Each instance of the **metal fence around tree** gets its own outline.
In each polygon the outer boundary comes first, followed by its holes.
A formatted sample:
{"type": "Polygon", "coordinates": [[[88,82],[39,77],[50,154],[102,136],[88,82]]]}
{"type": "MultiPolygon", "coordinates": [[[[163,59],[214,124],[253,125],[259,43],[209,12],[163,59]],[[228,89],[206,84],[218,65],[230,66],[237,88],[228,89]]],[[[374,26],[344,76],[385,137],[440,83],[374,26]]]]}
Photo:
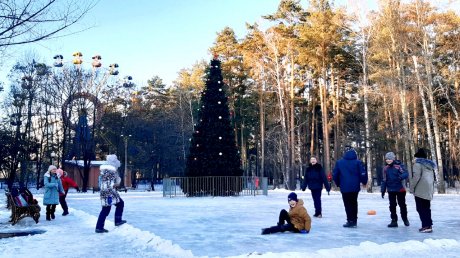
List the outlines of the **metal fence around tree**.
{"type": "Polygon", "coordinates": [[[265,177],[261,178],[257,177],[247,177],[243,176],[241,177],[222,176],[218,177],[177,177],[163,178],[163,197],[195,197],[218,196],[243,196],[268,195],[268,179],[265,177]]]}

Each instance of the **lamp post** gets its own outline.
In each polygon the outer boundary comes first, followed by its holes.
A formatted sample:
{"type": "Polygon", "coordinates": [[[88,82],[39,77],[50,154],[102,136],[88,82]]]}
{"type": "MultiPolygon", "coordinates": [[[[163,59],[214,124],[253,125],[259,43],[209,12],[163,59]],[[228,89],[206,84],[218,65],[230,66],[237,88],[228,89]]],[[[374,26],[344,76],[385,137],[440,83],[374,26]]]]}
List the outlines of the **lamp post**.
{"type": "Polygon", "coordinates": [[[51,165],[54,165],[54,159],[56,156],[56,154],[53,150],[50,154],[51,160],[51,165]]]}
{"type": "Polygon", "coordinates": [[[128,138],[132,136],[130,135],[123,135],[122,133],[121,137],[123,137],[124,141],[125,156],[124,159],[124,169],[121,182],[120,184],[120,188],[125,188],[125,180],[127,172],[128,164],[128,144],[128,138]]]}
{"type": "MultiPolygon", "coordinates": [[[[36,157],[36,154],[34,153],[29,153],[29,161],[27,167],[27,171],[31,171],[30,174],[32,174],[32,179],[35,174],[35,170],[34,161],[36,157]]],[[[26,181],[26,187],[28,186],[29,172],[27,172],[26,181]]],[[[37,176],[39,177],[38,173],[37,176]]],[[[38,180],[37,181],[38,183],[38,180]]]]}

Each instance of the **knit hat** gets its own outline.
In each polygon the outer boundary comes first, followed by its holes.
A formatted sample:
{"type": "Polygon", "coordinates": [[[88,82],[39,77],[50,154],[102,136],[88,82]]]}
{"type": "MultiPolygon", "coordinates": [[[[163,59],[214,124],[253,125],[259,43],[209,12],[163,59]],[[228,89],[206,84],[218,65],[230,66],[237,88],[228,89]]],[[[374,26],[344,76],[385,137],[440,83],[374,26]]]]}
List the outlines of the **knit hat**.
{"type": "Polygon", "coordinates": [[[395,160],[396,157],[394,153],[393,152],[389,152],[385,154],[385,159],[388,160],[395,160]]]}
{"type": "Polygon", "coordinates": [[[50,165],[47,171],[49,172],[54,169],[57,169],[57,167],[53,165],[50,165]]]}
{"type": "Polygon", "coordinates": [[[297,194],[293,192],[291,192],[288,196],[288,202],[292,200],[298,202],[297,194]]]}
{"type": "Polygon", "coordinates": [[[426,159],[427,158],[427,154],[423,148],[419,148],[417,152],[414,155],[415,158],[422,158],[426,159]]]}
{"type": "Polygon", "coordinates": [[[114,154],[110,154],[112,155],[107,155],[106,160],[106,164],[109,165],[110,165],[116,168],[117,170],[120,166],[120,161],[118,160],[116,155],[114,154]]]}
{"type": "Polygon", "coordinates": [[[63,175],[64,171],[63,170],[59,168],[59,169],[56,170],[56,173],[58,177],[61,177],[63,175]]]}

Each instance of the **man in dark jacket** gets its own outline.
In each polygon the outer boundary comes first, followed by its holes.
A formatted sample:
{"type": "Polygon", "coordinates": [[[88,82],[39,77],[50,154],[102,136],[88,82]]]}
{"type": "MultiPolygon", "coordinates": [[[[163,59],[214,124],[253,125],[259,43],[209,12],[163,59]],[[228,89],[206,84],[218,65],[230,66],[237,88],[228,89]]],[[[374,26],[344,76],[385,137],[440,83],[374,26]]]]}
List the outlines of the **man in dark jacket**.
{"type": "Polygon", "coordinates": [[[357,227],[358,201],[358,196],[360,189],[360,183],[366,186],[368,179],[367,173],[365,170],[362,162],[358,160],[356,151],[351,146],[346,146],[344,156],[336,162],[333,172],[333,179],[338,187],[339,185],[347,217],[347,222],[342,226],[352,228],[357,227]]]}
{"type": "Polygon", "coordinates": [[[314,217],[320,218],[322,217],[321,196],[322,190],[324,185],[329,194],[330,189],[330,185],[322,168],[321,164],[317,163],[317,159],[315,156],[311,156],[308,168],[306,165],[303,169],[305,172],[304,179],[301,187],[302,191],[305,191],[307,187],[310,189],[312,197],[314,202],[315,212],[314,217]]]}
{"type": "Polygon", "coordinates": [[[383,169],[382,176],[383,178],[381,186],[381,190],[382,198],[384,198],[385,192],[388,191],[389,205],[390,203],[389,210],[390,210],[391,222],[387,227],[398,227],[398,222],[397,224],[398,217],[396,212],[396,208],[399,203],[400,208],[401,216],[405,226],[409,226],[410,224],[408,220],[407,213],[407,209],[405,197],[406,196],[405,181],[408,177],[408,173],[404,167],[399,160],[396,160],[396,155],[392,152],[388,152],[385,156],[385,161],[387,165],[383,169]]]}

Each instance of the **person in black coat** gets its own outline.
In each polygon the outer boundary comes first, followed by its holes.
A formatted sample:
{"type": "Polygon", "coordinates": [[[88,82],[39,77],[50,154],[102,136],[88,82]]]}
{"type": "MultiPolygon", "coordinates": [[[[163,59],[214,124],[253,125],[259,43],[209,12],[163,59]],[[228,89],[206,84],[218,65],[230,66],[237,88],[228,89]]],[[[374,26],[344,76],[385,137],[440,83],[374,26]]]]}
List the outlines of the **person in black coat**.
{"type": "Polygon", "coordinates": [[[310,163],[306,166],[304,168],[305,173],[302,185],[301,187],[302,191],[305,191],[307,187],[310,189],[314,203],[315,211],[314,217],[320,218],[322,217],[321,196],[322,190],[324,185],[329,195],[330,189],[330,185],[322,168],[321,164],[317,163],[317,159],[314,155],[310,159],[310,163]]]}

